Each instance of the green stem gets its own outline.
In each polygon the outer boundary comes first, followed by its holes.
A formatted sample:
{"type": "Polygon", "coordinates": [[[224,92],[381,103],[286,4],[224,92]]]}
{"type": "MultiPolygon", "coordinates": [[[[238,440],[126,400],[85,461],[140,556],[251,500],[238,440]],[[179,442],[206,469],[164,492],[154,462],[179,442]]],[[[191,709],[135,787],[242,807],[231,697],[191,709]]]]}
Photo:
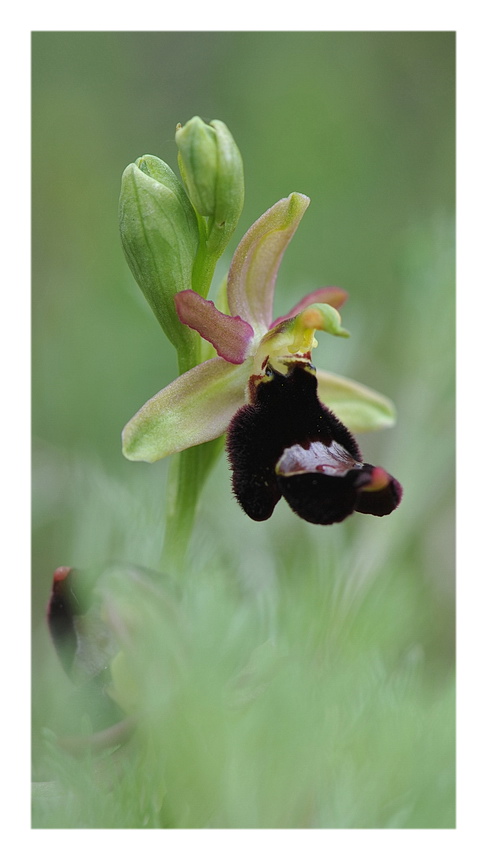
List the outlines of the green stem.
{"type": "Polygon", "coordinates": [[[202,296],[206,298],[208,294],[218,259],[218,255],[208,252],[207,247],[207,228],[206,219],[200,216],[196,213],[198,222],[199,234],[199,244],[192,272],[192,288],[202,296]]]}
{"type": "MultiPolygon", "coordinates": [[[[170,466],[168,483],[166,525],[163,548],[162,569],[182,573],[188,546],[190,540],[199,499],[205,481],[222,448],[223,437],[186,450],[174,455],[170,466]]],[[[208,254],[206,248],[206,220],[197,215],[200,234],[200,242],[192,273],[192,288],[205,298],[208,293],[218,257],[208,254]]],[[[200,340],[198,336],[198,344],[191,354],[178,353],[180,376],[201,362],[200,340]]]]}
{"type": "Polygon", "coordinates": [[[224,437],[220,438],[186,450],[174,456],[169,471],[166,523],[162,562],[162,568],[169,572],[182,573],[200,496],[204,483],[222,448],[224,437]]]}

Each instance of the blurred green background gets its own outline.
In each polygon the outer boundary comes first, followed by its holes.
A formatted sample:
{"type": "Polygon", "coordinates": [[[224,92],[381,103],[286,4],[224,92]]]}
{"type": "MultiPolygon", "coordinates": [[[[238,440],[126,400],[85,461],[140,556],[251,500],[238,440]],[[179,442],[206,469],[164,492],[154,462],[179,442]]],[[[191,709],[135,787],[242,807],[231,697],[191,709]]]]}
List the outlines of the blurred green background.
{"type": "MultiPolygon", "coordinates": [[[[167,463],[133,464],[122,459],[120,429],[142,403],[176,376],[176,358],[132,279],[120,245],[117,210],[121,175],[126,165],[147,152],[163,157],[177,173],[174,128],[194,115],[226,122],[242,152],[246,181],[246,205],[221,273],[244,232],[263,211],[294,190],[309,195],[312,203],[282,263],[276,290],[276,316],[288,310],[307,291],[332,283],[347,289],[351,297],[341,313],[350,341],[321,338],[315,364],[355,378],[393,398],[398,407],[398,427],[359,440],[367,461],[381,463],[405,485],[401,507],[384,521],[359,516],[329,529],[305,525],[281,503],[269,524],[248,521],[231,497],[228,469],[223,457],[207,484],[190,554],[188,588],[207,596],[188,605],[194,621],[206,605],[208,625],[220,630],[219,599],[208,585],[208,570],[260,606],[258,619],[272,617],[274,635],[295,643],[304,666],[324,635],[321,623],[333,629],[327,653],[333,659],[333,642],[348,659],[333,678],[349,677],[351,688],[370,671],[369,652],[385,672],[414,663],[416,687],[396,704],[406,724],[396,740],[382,699],[366,686],[378,709],[367,718],[378,737],[360,736],[355,753],[342,736],[333,749],[348,750],[338,798],[314,817],[285,805],[278,785],[269,785],[261,817],[244,802],[254,789],[249,769],[242,795],[213,819],[219,827],[454,827],[454,708],[451,694],[454,656],[454,236],[455,36],[446,32],[37,32],[33,36],[33,744],[35,778],[49,780],[42,731],[55,725],[59,698],[67,685],[46,632],[45,611],[53,570],[62,564],[88,568],[111,559],[158,568],[163,536],[167,463]],[[378,788],[376,805],[354,807],[351,801],[391,770],[405,770],[408,774],[397,790],[402,812],[383,813],[387,803],[378,788]],[[370,743],[378,762],[374,782],[362,759],[370,743]],[[276,810],[286,809],[285,823],[276,810]]],[[[80,818],[62,818],[56,809],[40,817],[41,826],[125,826],[123,816],[95,820],[94,802],[80,818]]],[[[205,819],[178,817],[173,797],[173,826],[206,826],[205,819]]],[[[274,720],[271,707],[255,713],[256,726],[274,720]]],[[[166,826],[162,817],[146,822],[143,815],[129,826],[166,826]]],[[[276,706],[287,712],[285,686],[276,693],[276,706]]],[[[282,758],[284,770],[299,771],[299,760],[282,758]]],[[[291,739],[303,724],[300,710],[289,729],[291,739]]],[[[346,707],[337,685],[333,707],[346,707]]],[[[267,641],[268,628],[252,644],[267,641]]],[[[249,631],[256,624],[249,608],[249,631]]]]}

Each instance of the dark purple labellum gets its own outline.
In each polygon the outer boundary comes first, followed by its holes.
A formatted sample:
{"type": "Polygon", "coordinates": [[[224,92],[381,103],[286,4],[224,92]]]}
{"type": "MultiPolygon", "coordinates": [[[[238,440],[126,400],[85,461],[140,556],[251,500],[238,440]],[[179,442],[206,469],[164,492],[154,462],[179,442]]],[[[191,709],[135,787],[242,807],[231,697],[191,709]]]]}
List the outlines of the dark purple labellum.
{"type": "Polygon", "coordinates": [[[399,503],[402,493],[399,483],[381,468],[364,463],[357,443],[353,436],[328,408],[321,404],[317,395],[317,381],[312,367],[302,362],[296,362],[285,375],[275,371],[269,366],[265,377],[251,385],[251,403],[241,408],[234,417],[228,430],[227,449],[233,473],[233,490],[242,508],[253,519],[259,521],[269,518],[282,495],[294,512],[311,523],[328,524],[342,521],[355,510],[380,516],[390,513],[399,503]]]}

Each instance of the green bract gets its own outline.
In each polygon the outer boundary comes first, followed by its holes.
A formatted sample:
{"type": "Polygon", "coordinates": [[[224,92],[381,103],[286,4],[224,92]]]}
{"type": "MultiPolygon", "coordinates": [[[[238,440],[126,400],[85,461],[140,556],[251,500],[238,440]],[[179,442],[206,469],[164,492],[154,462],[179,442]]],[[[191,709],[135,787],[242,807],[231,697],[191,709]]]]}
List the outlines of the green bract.
{"type": "Polygon", "coordinates": [[[179,322],[174,305],[174,295],[181,290],[193,287],[192,272],[198,249],[199,235],[196,216],[183,187],[169,167],[156,156],[146,155],[127,167],[123,175],[120,202],[120,230],[125,255],[134,277],[155,314],[166,335],[178,351],[189,353],[196,349],[196,340],[193,334],[179,322]]]}

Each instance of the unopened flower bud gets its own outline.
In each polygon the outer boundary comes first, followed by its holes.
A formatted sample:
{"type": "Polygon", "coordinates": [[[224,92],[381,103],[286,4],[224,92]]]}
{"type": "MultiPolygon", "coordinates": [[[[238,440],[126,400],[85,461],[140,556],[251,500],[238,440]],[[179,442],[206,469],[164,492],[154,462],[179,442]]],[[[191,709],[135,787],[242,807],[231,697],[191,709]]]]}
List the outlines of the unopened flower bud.
{"type": "Polygon", "coordinates": [[[123,174],[120,202],[120,230],[125,255],[133,275],[167,336],[178,350],[188,351],[192,349],[194,334],[181,324],[175,310],[174,295],[181,290],[191,288],[192,270],[198,247],[199,237],[197,220],[193,209],[183,187],[168,165],[155,156],[147,155],[138,159],[127,167],[123,174]]]}
{"type": "Polygon", "coordinates": [[[176,140],[179,150],[178,160],[182,177],[193,205],[198,214],[206,219],[207,238],[206,245],[208,252],[218,256],[222,254],[236,226],[242,210],[244,199],[244,184],[242,159],[236,144],[226,125],[221,121],[213,120],[209,125],[198,117],[194,117],[176,131],[176,140]]]}

